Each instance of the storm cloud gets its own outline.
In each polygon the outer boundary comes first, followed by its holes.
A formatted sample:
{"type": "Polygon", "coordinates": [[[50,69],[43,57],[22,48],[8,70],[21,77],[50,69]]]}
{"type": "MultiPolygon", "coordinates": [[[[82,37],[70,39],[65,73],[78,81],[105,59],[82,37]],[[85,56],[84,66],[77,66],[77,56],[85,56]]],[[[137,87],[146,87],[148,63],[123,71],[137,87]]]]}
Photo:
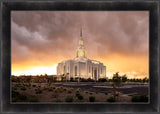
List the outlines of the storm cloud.
{"type": "Polygon", "coordinates": [[[32,59],[39,61],[45,62],[46,59],[53,60],[58,62],[64,58],[69,58],[71,59],[75,57],[75,53],[78,43],[80,31],[81,25],[83,29],[83,38],[84,42],[87,52],[87,57],[96,57],[94,58],[112,56],[113,54],[117,54],[127,56],[133,56],[137,57],[142,56],[148,56],[149,40],[149,13],[146,11],[84,11],[82,12],[78,11],[12,11],[11,16],[11,30],[12,52],[12,62],[15,63],[26,61],[32,59]]]}

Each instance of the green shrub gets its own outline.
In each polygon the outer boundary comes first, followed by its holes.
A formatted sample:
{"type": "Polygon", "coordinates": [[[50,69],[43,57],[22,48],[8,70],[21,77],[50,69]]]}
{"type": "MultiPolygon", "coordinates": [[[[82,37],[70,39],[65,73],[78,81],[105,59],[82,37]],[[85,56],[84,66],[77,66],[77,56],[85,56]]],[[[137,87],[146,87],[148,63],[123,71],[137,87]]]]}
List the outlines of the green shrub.
{"type": "Polygon", "coordinates": [[[146,95],[134,95],[136,96],[132,96],[132,102],[148,102],[148,96],[146,95]]]}
{"type": "Polygon", "coordinates": [[[73,100],[72,96],[67,96],[65,100],[67,102],[73,102],[73,100]]]}
{"type": "Polygon", "coordinates": [[[53,92],[57,93],[58,92],[57,89],[53,92]]]}
{"type": "Polygon", "coordinates": [[[113,96],[110,97],[106,100],[109,102],[115,102],[115,100],[113,96]]]}
{"type": "Polygon", "coordinates": [[[39,89],[35,89],[36,93],[37,94],[41,94],[43,92],[39,89]]]}
{"type": "Polygon", "coordinates": [[[61,85],[60,88],[62,91],[64,89],[61,85]]]}
{"type": "Polygon", "coordinates": [[[82,90],[80,88],[76,88],[78,89],[76,90],[80,92],[82,90]]]}
{"type": "Polygon", "coordinates": [[[31,87],[31,84],[29,82],[28,87],[31,87]]]}
{"type": "Polygon", "coordinates": [[[12,89],[12,97],[17,97],[20,93],[12,89]]]}
{"type": "Polygon", "coordinates": [[[84,93],[88,94],[88,91],[87,91],[84,93]]]}
{"type": "Polygon", "coordinates": [[[12,90],[12,102],[24,102],[28,99],[27,98],[25,95],[19,93],[19,92],[12,90]]]}
{"type": "Polygon", "coordinates": [[[36,87],[36,85],[32,85],[32,87],[36,87]]]}
{"type": "Polygon", "coordinates": [[[73,88],[70,88],[71,91],[73,91],[73,88]]]}
{"type": "Polygon", "coordinates": [[[28,102],[38,102],[38,98],[35,96],[31,96],[28,98],[28,102]]]}
{"type": "Polygon", "coordinates": [[[119,96],[119,94],[115,94],[115,96],[119,96]]]}
{"type": "Polygon", "coordinates": [[[22,85],[21,90],[25,91],[27,89],[23,86],[22,85]]]}
{"type": "Polygon", "coordinates": [[[83,96],[80,94],[79,93],[78,98],[79,100],[83,100],[83,96]]]}
{"type": "Polygon", "coordinates": [[[94,93],[90,92],[90,96],[91,95],[94,93]]]}
{"type": "Polygon", "coordinates": [[[72,93],[72,91],[70,90],[68,90],[68,93],[72,93]]]}
{"type": "Polygon", "coordinates": [[[79,91],[76,91],[76,96],[77,98],[80,94],[79,91]]]}
{"type": "Polygon", "coordinates": [[[89,96],[89,100],[90,102],[94,102],[95,101],[95,97],[93,96],[89,96]]]}

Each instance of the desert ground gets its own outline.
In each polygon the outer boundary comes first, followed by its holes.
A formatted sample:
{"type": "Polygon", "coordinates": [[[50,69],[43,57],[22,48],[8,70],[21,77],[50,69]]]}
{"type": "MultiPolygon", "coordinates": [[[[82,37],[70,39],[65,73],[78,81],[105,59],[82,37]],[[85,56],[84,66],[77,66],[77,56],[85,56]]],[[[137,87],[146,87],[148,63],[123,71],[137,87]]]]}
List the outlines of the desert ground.
{"type": "MultiPolygon", "coordinates": [[[[49,84],[47,83],[22,83],[12,82],[12,102],[112,102],[113,94],[113,87],[112,87],[110,82],[62,82],[57,82],[49,84]],[[110,99],[112,100],[107,100],[110,99]]],[[[149,87],[148,84],[134,83],[126,83],[122,85],[124,86],[118,87],[116,89],[116,93],[117,93],[115,101],[118,102],[132,102],[131,100],[134,95],[148,95],[148,91],[149,87]]]]}

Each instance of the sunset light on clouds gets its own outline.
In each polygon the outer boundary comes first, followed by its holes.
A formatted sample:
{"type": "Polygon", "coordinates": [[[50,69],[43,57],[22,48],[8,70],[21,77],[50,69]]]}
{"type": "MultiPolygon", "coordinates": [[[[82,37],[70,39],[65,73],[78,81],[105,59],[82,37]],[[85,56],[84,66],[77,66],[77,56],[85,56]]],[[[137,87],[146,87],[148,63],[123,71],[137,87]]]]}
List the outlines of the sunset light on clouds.
{"type": "Polygon", "coordinates": [[[120,74],[126,74],[130,77],[148,77],[149,57],[149,12],[145,11],[79,11],[11,11],[11,36],[12,70],[12,75],[38,75],[46,73],[50,75],[56,75],[56,67],[59,62],[69,59],[73,59],[76,55],[76,49],[78,45],[79,36],[80,31],[80,27],[83,26],[83,37],[84,43],[87,53],[87,58],[103,62],[106,67],[107,76],[111,77],[114,72],[120,72],[120,74]]]}

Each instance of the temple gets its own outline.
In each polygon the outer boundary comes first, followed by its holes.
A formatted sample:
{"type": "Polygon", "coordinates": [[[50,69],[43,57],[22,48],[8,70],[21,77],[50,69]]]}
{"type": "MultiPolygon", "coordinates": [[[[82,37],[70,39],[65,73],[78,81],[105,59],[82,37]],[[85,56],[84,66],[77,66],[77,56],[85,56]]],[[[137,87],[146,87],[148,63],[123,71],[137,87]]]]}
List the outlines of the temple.
{"type": "Polygon", "coordinates": [[[67,80],[70,80],[72,78],[82,78],[87,79],[89,78],[94,80],[98,80],[100,78],[106,78],[106,66],[102,65],[104,64],[96,60],[91,60],[86,57],[86,51],[84,46],[84,42],[82,38],[82,29],[81,27],[80,34],[79,44],[76,51],[76,57],[73,59],[63,61],[59,63],[58,62],[57,71],[57,76],[65,76],[67,80]]]}

